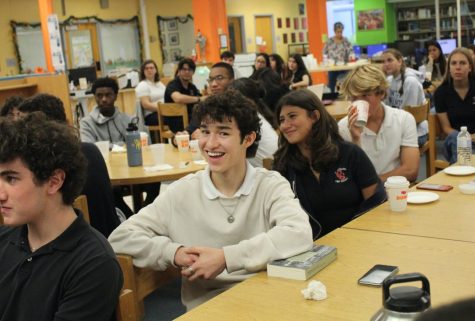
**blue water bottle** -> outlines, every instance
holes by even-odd
[[[143,161],[142,158],[142,148],[140,134],[138,130],[137,124],[132,120],[132,122],[128,124],[126,135],[125,138],[126,142],[127,156],[128,166],[130,167],[137,166],[141,166]]]

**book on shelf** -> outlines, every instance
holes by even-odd
[[[335,260],[337,256],[337,250],[335,247],[326,245],[314,245],[312,249],[306,252],[287,258],[288,259],[275,260],[267,264],[267,275],[273,277],[279,277],[297,280],[306,280],[314,275]]]

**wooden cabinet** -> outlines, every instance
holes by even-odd
[[[434,1],[427,2],[417,1],[396,4],[396,13],[398,40],[415,40],[436,39],[436,17]],[[440,38],[457,38],[457,9],[455,1],[445,2],[441,1],[439,5],[439,14]],[[466,0],[461,2],[461,29],[463,41],[462,45],[466,45],[473,42],[475,35],[475,0]]]

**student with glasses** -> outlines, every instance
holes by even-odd
[[[209,95],[215,95],[224,92],[234,79],[234,72],[232,67],[230,64],[223,62],[218,62],[212,66],[209,76],[207,80],[208,86],[207,90]],[[179,132],[176,134],[191,134],[191,139],[198,139],[200,134],[199,125],[194,119],[191,119],[189,126],[187,127],[185,131]]]

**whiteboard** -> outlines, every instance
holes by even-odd
[[[140,44],[137,24],[135,21],[130,23],[114,24],[98,23],[98,33],[100,41],[101,55],[101,62],[103,74],[110,75],[115,75],[124,73],[132,69],[140,69],[141,62],[140,49]]]
[[[40,26],[36,27],[25,27],[15,26],[18,47],[21,60],[18,62],[22,73],[32,73],[36,67],[40,67],[46,70],[46,62],[44,50],[42,31]]]

